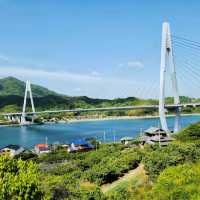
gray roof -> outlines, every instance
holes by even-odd
[[[133,138],[131,137],[126,136],[128,137],[123,137],[119,140],[122,141],[129,141],[133,140]]]
[[[172,137],[168,136],[165,137],[161,136],[159,137],[158,135],[152,136],[144,136],[146,135],[142,136],[138,139],[142,142],[148,142],[146,141],[159,142],[159,141],[162,142],[173,141],[174,139]]]
[[[145,133],[155,134],[154,133],[159,131],[160,129],[161,132],[165,131],[160,128],[156,127],[150,127],[149,129],[145,130]]]

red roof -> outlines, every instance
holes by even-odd
[[[46,144],[36,144],[35,146],[39,148],[48,148],[48,145]]]

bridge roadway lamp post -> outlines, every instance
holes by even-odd
[[[180,99],[179,99],[177,82],[176,75],[175,63],[174,61],[172,43],[169,23],[165,22],[164,22],[162,26],[162,36],[161,51],[161,55],[160,74],[160,86],[159,105],[159,113],[161,125],[162,129],[166,131],[167,132],[169,132],[165,112],[165,79],[167,63],[169,65],[170,69],[170,74],[174,99],[174,103],[177,107],[178,108],[175,108],[176,113],[175,120],[174,128],[174,132],[177,132],[180,128],[180,107],[178,107],[178,106],[180,103]]]

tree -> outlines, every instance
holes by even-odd
[[[177,132],[176,137],[179,141],[180,140],[184,142],[196,142],[200,140],[200,122],[198,122],[193,124],[192,124],[187,127],[183,129],[178,133]]]
[[[145,167],[145,169],[149,175],[151,180],[155,180],[157,178],[161,171],[163,171],[166,167],[181,164],[183,164],[187,162],[193,163],[199,160],[200,154],[200,150],[196,144],[190,143],[177,144],[171,143],[173,144],[170,144],[166,147],[160,148],[152,147],[157,149],[151,149],[151,147],[146,146],[145,149],[145,153],[143,157],[143,161],[142,161]]]
[[[22,161],[20,158],[19,160],[15,159],[10,159],[9,157],[5,156],[0,156],[0,199],[9,200],[15,199],[22,200],[29,200],[36,199],[38,200],[42,198],[42,193],[39,186],[39,182],[36,164],[31,161]]]
[[[188,200],[193,200],[200,199],[200,189],[199,185],[200,175],[200,164],[192,164],[194,165],[184,164],[186,165],[181,165],[173,167],[169,167],[164,170],[160,175],[158,178],[156,183],[153,187],[151,195],[152,195],[152,199],[157,200],[172,200],[170,199],[177,200],[181,199]]]

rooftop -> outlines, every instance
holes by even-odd
[[[79,139],[72,142],[74,145],[88,145],[89,144],[86,140],[82,139]]]
[[[158,133],[159,131],[163,133],[164,132],[166,132],[162,129],[157,127],[150,127],[149,129],[145,130],[145,133],[152,134]]]
[[[48,148],[48,145],[46,144],[36,144],[35,147],[42,148]]]
[[[8,145],[5,147],[1,149],[1,150],[6,148],[11,149],[16,151],[17,150],[21,148],[21,146],[19,145],[15,145],[11,144],[9,145]]]

